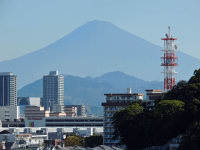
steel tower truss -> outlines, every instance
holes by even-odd
[[[160,39],[164,41],[164,50],[160,50],[164,52],[164,57],[161,57],[162,62],[161,65],[162,66],[164,66],[164,71],[163,69],[164,77],[164,91],[166,92],[172,89],[172,88],[175,84],[175,75],[177,72],[175,71],[175,67],[178,66],[177,59],[179,58],[175,56],[175,52],[177,51],[177,46],[174,41],[178,39],[173,37],[170,34],[170,27],[168,27],[168,34],[167,32],[166,36],[167,37]]]

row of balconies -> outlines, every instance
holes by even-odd
[[[119,107],[106,107],[105,106],[104,111],[118,111],[119,109]]]
[[[118,96],[106,97],[106,100],[134,100],[138,99],[138,96],[134,95],[132,96]]]

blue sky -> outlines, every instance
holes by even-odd
[[[167,31],[167,27],[170,25],[172,30],[172,34],[178,38],[177,43],[179,47],[179,50],[198,58],[200,58],[200,52],[199,48],[200,38],[200,0],[166,0],[168,1],[160,0],[16,0],[0,0],[0,61],[11,59],[15,58],[39,49],[48,45],[66,35],[85,23],[89,21],[96,20],[108,21],[131,33],[139,36],[155,44],[162,46],[161,36],[162,38]]]

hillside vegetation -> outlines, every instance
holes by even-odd
[[[121,139],[121,144],[126,144],[128,149],[133,150],[131,149],[138,150],[146,147],[153,146],[164,145],[171,139],[176,137],[179,135],[184,135],[183,140],[179,147],[180,150],[200,150],[200,87],[200,69],[194,71],[194,75],[190,78],[189,82],[183,81],[178,82],[176,86],[174,86],[172,90],[163,95],[163,99],[156,102],[154,109],[149,109],[146,107],[142,107],[142,103],[137,102],[133,105],[128,107],[127,108],[116,113],[113,118],[113,121],[115,129],[115,137],[120,135]]]

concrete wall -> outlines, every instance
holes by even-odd
[[[25,118],[25,127],[45,127],[45,118],[41,117],[37,117],[39,118],[34,118],[28,119],[30,118]]]
[[[19,119],[20,117],[20,110],[19,106],[0,106],[0,112],[1,116],[0,114],[0,120],[5,121],[7,119],[14,121],[12,120],[16,119]]]

